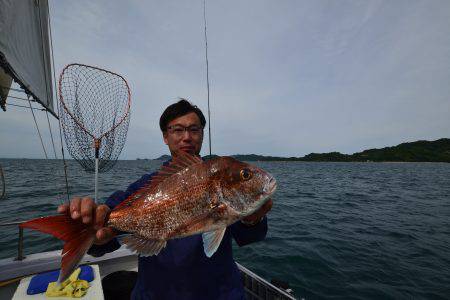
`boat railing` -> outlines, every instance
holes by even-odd
[[[285,290],[277,287],[251,271],[243,266],[237,263],[243,277],[243,281],[247,300],[295,300],[296,298]]]
[[[19,235],[17,253],[17,257],[14,259],[20,261],[24,259],[25,257],[23,254],[23,241],[24,237],[23,232],[23,228],[19,226],[18,227],[19,231]],[[24,222],[22,221],[16,221],[14,222],[8,222],[0,224],[0,227],[9,226],[16,226]]]

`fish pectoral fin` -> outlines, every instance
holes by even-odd
[[[147,239],[136,235],[130,235],[123,238],[122,241],[127,247],[129,249],[136,252],[142,256],[148,256],[157,255],[166,245],[166,240]]]
[[[206,232],[202,234],[204,250],[206,257],[210,257],[215,253],[219,246],[223,238],[224,234],[226,230],[226,226],[225,228],[218,229],[214,231]]]

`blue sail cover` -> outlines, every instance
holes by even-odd
[[[53,95],[51,69],[48,7],[48,0],[0,0],[0,67],[20,85],[29,94],[51,112],[55,116],[53,105]]]

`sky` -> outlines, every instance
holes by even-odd
[[[365,149],[386,147],[409,141],[450,138],[450,1],[287,1],[252,1],[208,0],[206,4],[210,89],[212,152],[219,155],[250,154],[285,156],[302,156],[312,152],[329,152],[354,153]],[[203,0],[181,1],[87,1],[49,0],[55,64],[57,77],[66,64],[77,62],[97,66],[119,73],[127,79],[132,93],[131,119],[127,140],[120,159],[155,158],[169,152],[162,140],[158,124],[162,111],[181,97],[189,99],[207,113],[207,101],[203,8]],[[44,154],[29,110],[8,106],[8,112],[0,111],[0,157],[43,158]],[[45,113],[38,111],[36,116],[49,157],[54,157]],[[58,123],[51,117],[52,131],[60,158]],[[206,131],[202,155],[209,154]],[[9,98],[8,103],[24,104]]]

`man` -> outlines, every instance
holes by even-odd
[[[132,294],[132,299],[244,299],[244,292],[240,275],[232,255],[232,237],[241,246],[264,239],[267,231],[267,221],[265,214],[271,209],[272,201],[270,200],[254,214],[228,227],[219,248],[211,258],[205,257],[201,235],[196,235],[178,239],[169,240],[166,247],[156,256],[144,257],[139,257],[138,278]],[[165,144],[169,147],[172,157],[176,157],[181,151],[198,156],[201,149],[203,138],[203,131],[206,121],[201,110],[184,99],[167,107],[160,119],[160,126]],[[81,218],[83,223],[94,223],[97,231],[94,246],[87,252],[92,255],[99,256],[117,249],[121,246],[115,237],[116,233],[113,229],[103,227],[104,222],[110,211],[134,192],[151,180],[155,173],[145,175],[140,179],[129,186],[125,192],[119,191],[112,194],[106,201],[104,205],[96,205],[91,198],[74,198],[69,205],[62,205],[57,209],[61,213],[70,213],[73,219]]]

